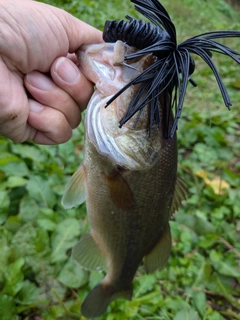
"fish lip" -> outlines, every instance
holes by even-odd
[[[84,75],[85,77],[96,84],[99,82],[104,75],[101,67],[100,70],[96,64],[103,65],[105,69],[106,68],[108,75],[111,79],[113,82],[117,74],[116,68],[109,57],[104,57],[104,51],[110,47],[114,48],[114,44],[110,43],[107,43],[103,42],[105,43],[95,44],[85,44],[80,47],[76,52],[76,56],[78,60],[78,66],[80,70]],[[85,65],[90,65],[93,71],[97,76],[95,79],[95,81],[89,77],[89,74],[85,68]],[[94,58],[91,57],[94,56]]]
[[[92,45],[94,44],[85,44],[81,45],[77,51],[75,52],[83,51],[88,53],[90,52],[95,53],[100,50],[106,46],[106,43],[105,42],[101,43]],[[95,46],[95,48],[101,48],[97,50],[93,50]]]

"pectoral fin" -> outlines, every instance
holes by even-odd
[[[133,194],[128,184],[128,183],[124,177],[120,172],[118,169],[114,169],[110,175],[108,175],[104,173],[102,174],[104,178],[108,188],[111,198],[115,205],[116,205],[121,209],[125,211],[131,210],[135,207],[135,202]]]
[[[84,268],[92,271],[104,269],[106,266],[105,258],[99,248],[97,244],[91,234],[86,234],[88,235],[83,236],[77,244],[73,247],[72,252],[72,258],[77,262]]]
[[[169,224],[167,224],[164,231],[163,232],[159,241],[149,254],[145,256],[144,261],[145,268],[147,273],[152,273],[158,269],[162,269],[165,265],[167,262],[170,255],[171,247],[171,235],[170,228]]]
[[[82,165],[73,175],[67,184],[65,188],[65,191],[62,200],[62,205],[66,208],[71,208],[78,205],[82,204],[86,199],[85,182],[85,167]]]

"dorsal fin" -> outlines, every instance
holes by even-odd
[[[187,186],[186,182],[179,177],[177,177],[175,187],[173,198],[171,206],[169,213],[169,220],[172,216],[178,209],[181,204],[182,201],[185,200],[188,192],[187,191]]]

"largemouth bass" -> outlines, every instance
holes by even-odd
[[[164,138],[164,122],[160,127],[156,125],[151,127],[151,134],[149,134],[149,116],[150,108],[145,108],[134,116],[119,129],[119,122],[139,88],[137,85],[131,87],[105,108],[107,100],[132,79],[153,63],[153,56],[149,55],[122,63],[125,55],[135,51],[120,41],[115,42],[84,46],[78,52],[79,63],[81,70],[88,79],[96,84],[96,89],[88,105],[85,120],[85,140],[83,164],[73,176],[67,185],[63,198],[63,205],[67,208],[80,204],[86,200],[88,218],[91,226],[91,231],[77,243],[72,252],[73,257],[82,267],[92,270],[107,268],[107,273],[105,277],[88,295],[82,305],[82,313],[85,317],[94,318],[102,315],[111,301],[119,297],[131,299],[133,290],[132,281],[138,267],[143,259],[147,274],[153,272],[166,264],[171,250],[171,237],[169,223],[169,219],[180,204],[185,194],[185,185],[177,176],[177,148],[176,133],[171,139]],[[158,108],[163,120],[167,118],[171,125],[173,119],[168,97],[162,95],[159,99]]]

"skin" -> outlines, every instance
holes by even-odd
[[[72,16],[63,10],[41,3],[29,0],[0,0],[0,134],[16,142],[30,140],[40,144],[56,144],[66,142],[72,136],[72,129],[78,126],[81,120],[81,113],[85,108],[93,92],[93,85],[85,78],[76,65],[76,59],[74,53],[81,45],[102,42],[102,36],[101,32]]]

